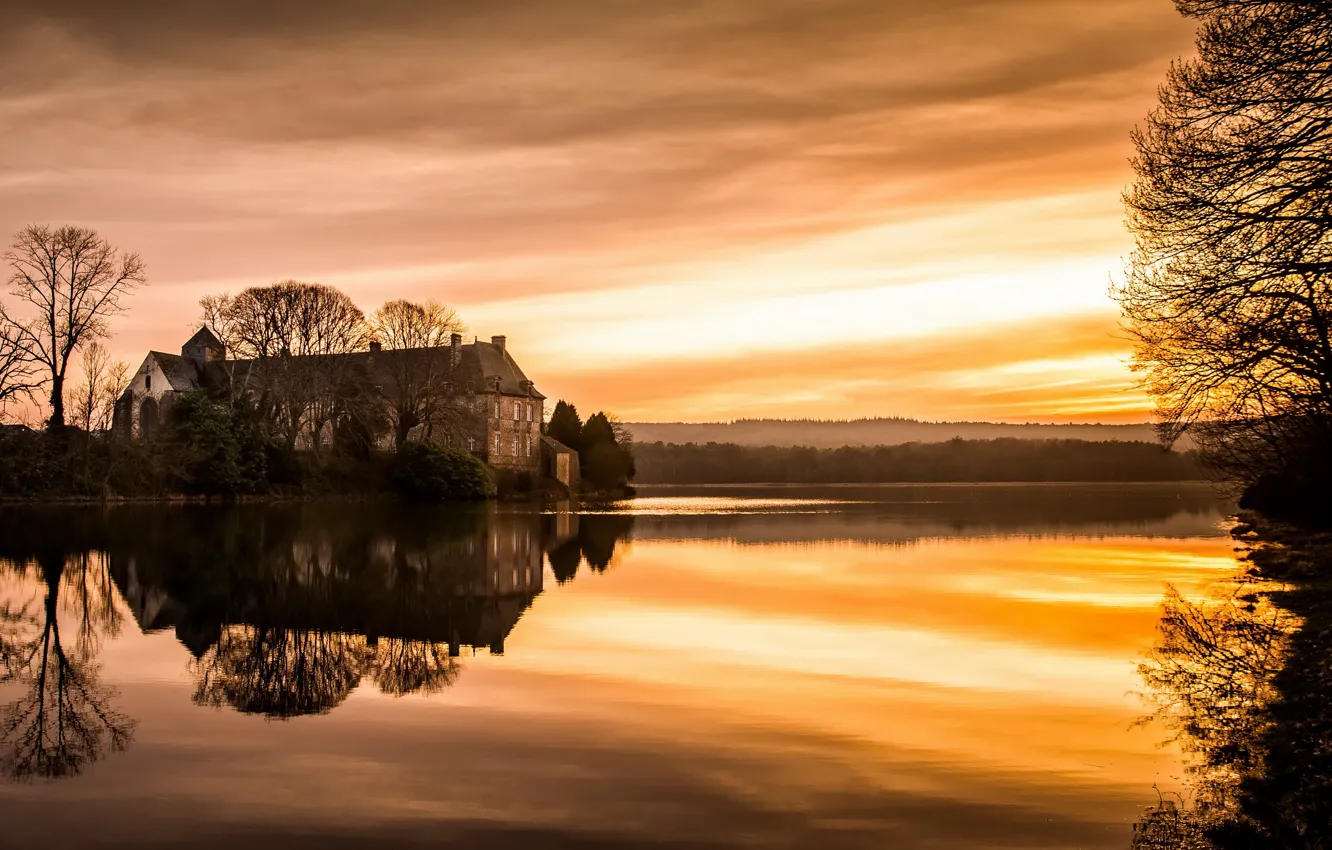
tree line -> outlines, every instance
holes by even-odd
[[[638,443],[635,452],[639,483],[650,484],[1020,482],[1185,481],[1204,477],[1195,454],[1167,451],[1156,444],[1141,442],[1096,442],[1072,440],[1026,440],[1008,438],[993,440],[956,440],[940,443],[912,443],[890,446],[819,449],[808,447],[753,447],[719,443],[693,444]]]

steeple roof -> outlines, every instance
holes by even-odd
[[[184,344],[183,348],[199,344],[202,344],[210,348],[219,349],[225,349],[224,343],[207,327],[203,326]]]

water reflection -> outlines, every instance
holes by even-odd
[[[1148,810],[1135,828],[1133,848],[1192,848],[1226,850],[1245,848],[1319,848],[1332,846],[1332,603],[1332,587],[1308,576],[1332,569],[1326,550],[1303,564],[1306,574],[1288,585],[1276,584],[1270,571],[1248,566],[1233,583],[1204,601],[1193,602],[1172,591],[1166,597],[1158,644],[1139,670],[1162,719],[1175,732],[1183,749],[1192,756],[1190,800],[1164,798]],[[1255,540],[1260,556],[1269,541]]]
[[[6,536],[0,544],[0,567],[12,574],[36,578],[42,593],[5,599],[0,606],[0,691],[0,772],[16,780],[75,776],[109,752],[124,750],[133,738],[135,723],[115,708],[116,691],[102,683],[96,657],[104,637],[115,635],[121,624],[104,558],[86,552],[68,556],[61,548],[24,545],[32,541]],[[61,611],[74,616],[62,630]]]
[[[282,719],[329,712],[366,680],[391,697],[439,692],[458,679],[463,652],[483,649],[497,655],[522,615],[542,591],[546,552],[559,581],[572,580],[581,567],[603,572],[632,527],[632,518],[452,510],[409,510],[348,505],[211,508],[206,507],[86,509],[0,513],[0,557],[19,591],[0,608],[0,645],[5,691],[22,691],[0,714],[1,767],[14,778],[72,776],[105,753],[127,747],[135,724],[113,708],[114,692],[98,683],[96,657],[103,641],[119,631],[128,614],[144,633],[171,629],[192,656],[188,663],[195,704]],[[62,632],[61,611],[75,633]]]

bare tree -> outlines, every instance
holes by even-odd
[[[395,447],[401,448],[414,428],[425,425],[427,431],[440,430],[451,434],[461,416],[470,417],[470,409],[456,403],[461,389],[457,386],[449,343],[453,335],[462,333],[465,327],[454,311],[433,301],[423,305],[401,300],[386,303],[377,310],[371,320],[371,328],[378,340],[389,351],[376,362],[376,373],[382,380],[381,388],[394,429]]]
[[[128,383],[128,366],[123,362],[111,362],[109,351],[95,340],[83,349],[81,356],[82,379],[73,389],[69,405],[76,423],[85,431],[91,433],[109,430],[113,420],[115,403],[120,393]]]
[[[1136,244],[1126,282],[1115,291],[1137,346],[1135,364],[1157,402],[1163,437],[1171,441],[1189,429],[1221,469],[1250,478],[1275,469],[1300,469],[1325,481],[1332,468],[1332,344],[1332,132],[1332,7],[1324,2],[1269,2],[1265,0],[1176,0],[1182,14],[1199,19],[1198,57],[1172,65],[1158,108],[1134,135],[1136,180],[1124,196]]]
[[[320,284],[285,281],[268,286],[248,288],[235,296],[211,296],[201,301],[205,320],[238,357],[255,361],[251,379],[255,382],[261,407],[274,429],[292,448],[303,430],[309,434],[313,446],[318,447],[324,428],[335,417],[338,407],[338,386],[347,380],[347,371],[353,366],[344,358],[328,357],[365,349],[370,337],[364,314],[339,290]]]
[[[0,415],[3,415],[6,406],[19,398],[31,396],[42,384],[37,364],[33,362],[26,349],[19,343],[16,329],[0,326]]]
[[[82,345],[107,336],[107,319],[123,310],[122,297],[146,281],[144,264],[137,254],[118,250],[91,229],[69,226],[57,228],[33,225],[20,230],[4,259],[11,265],[10,294],[28,308],[19,315],[0,305],[0,322],[13,333],[16,344],[45,372],[42,385],[48,387],[51,409],[48,427],[56,431],[65,425],[64,397],[66,373],[73,355]]]

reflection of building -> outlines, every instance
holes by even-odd
[[[437,369],[442,381],[460,393],[460,402],[477,412],[475,432],[466,438],[467,448],[494,466],[536,472],[541,467],[542,445],[540,432],[545,399],[507,350],[505,336],[493,336],[490,342],[463,343],[460,334],[453,334],[450,346],[435,349],[383,350],[373,342],[369,351],[318,356],[319,361],[337,360],[341,367],[362,369],[374,386],[385,387],[406,359],[437,354],[444,368]],[[207,328],[202,328],[182,346],[180,355],[151,350],[116,403],[113,430],[121,439],[151,439],[170,406],[185,392],[229,386],[233,382],[248,386],[258,374],[258,361],[226,359],[225,345]],[[392,434],[380,434],[381,447],[393,447]],[[313,361],[317,358],[297,358],[302,361]]]
[[[248,523],[229,526],[272,541],[257,558],[199,564],[148,544],[111,548],[112,573],[136,621],[145,632],[171,628],[196,657],[209,649],[224,627],[235,625],[364,635],[370,643],[382,638],[449,644],[449,655],[458,655],[463,647],[484,647],[495,653],[502,653],[506,638],[543,587],[544,551],[548,542],[541,517],[529,514],[484,514],[473,528],[433,535],[421,529],[365,522],[374,532],[348,535],[346,517],[308,512],[294,523],[254,529]],[[191,551],[225,552],[239,549],[234,542],[197,540]]]

